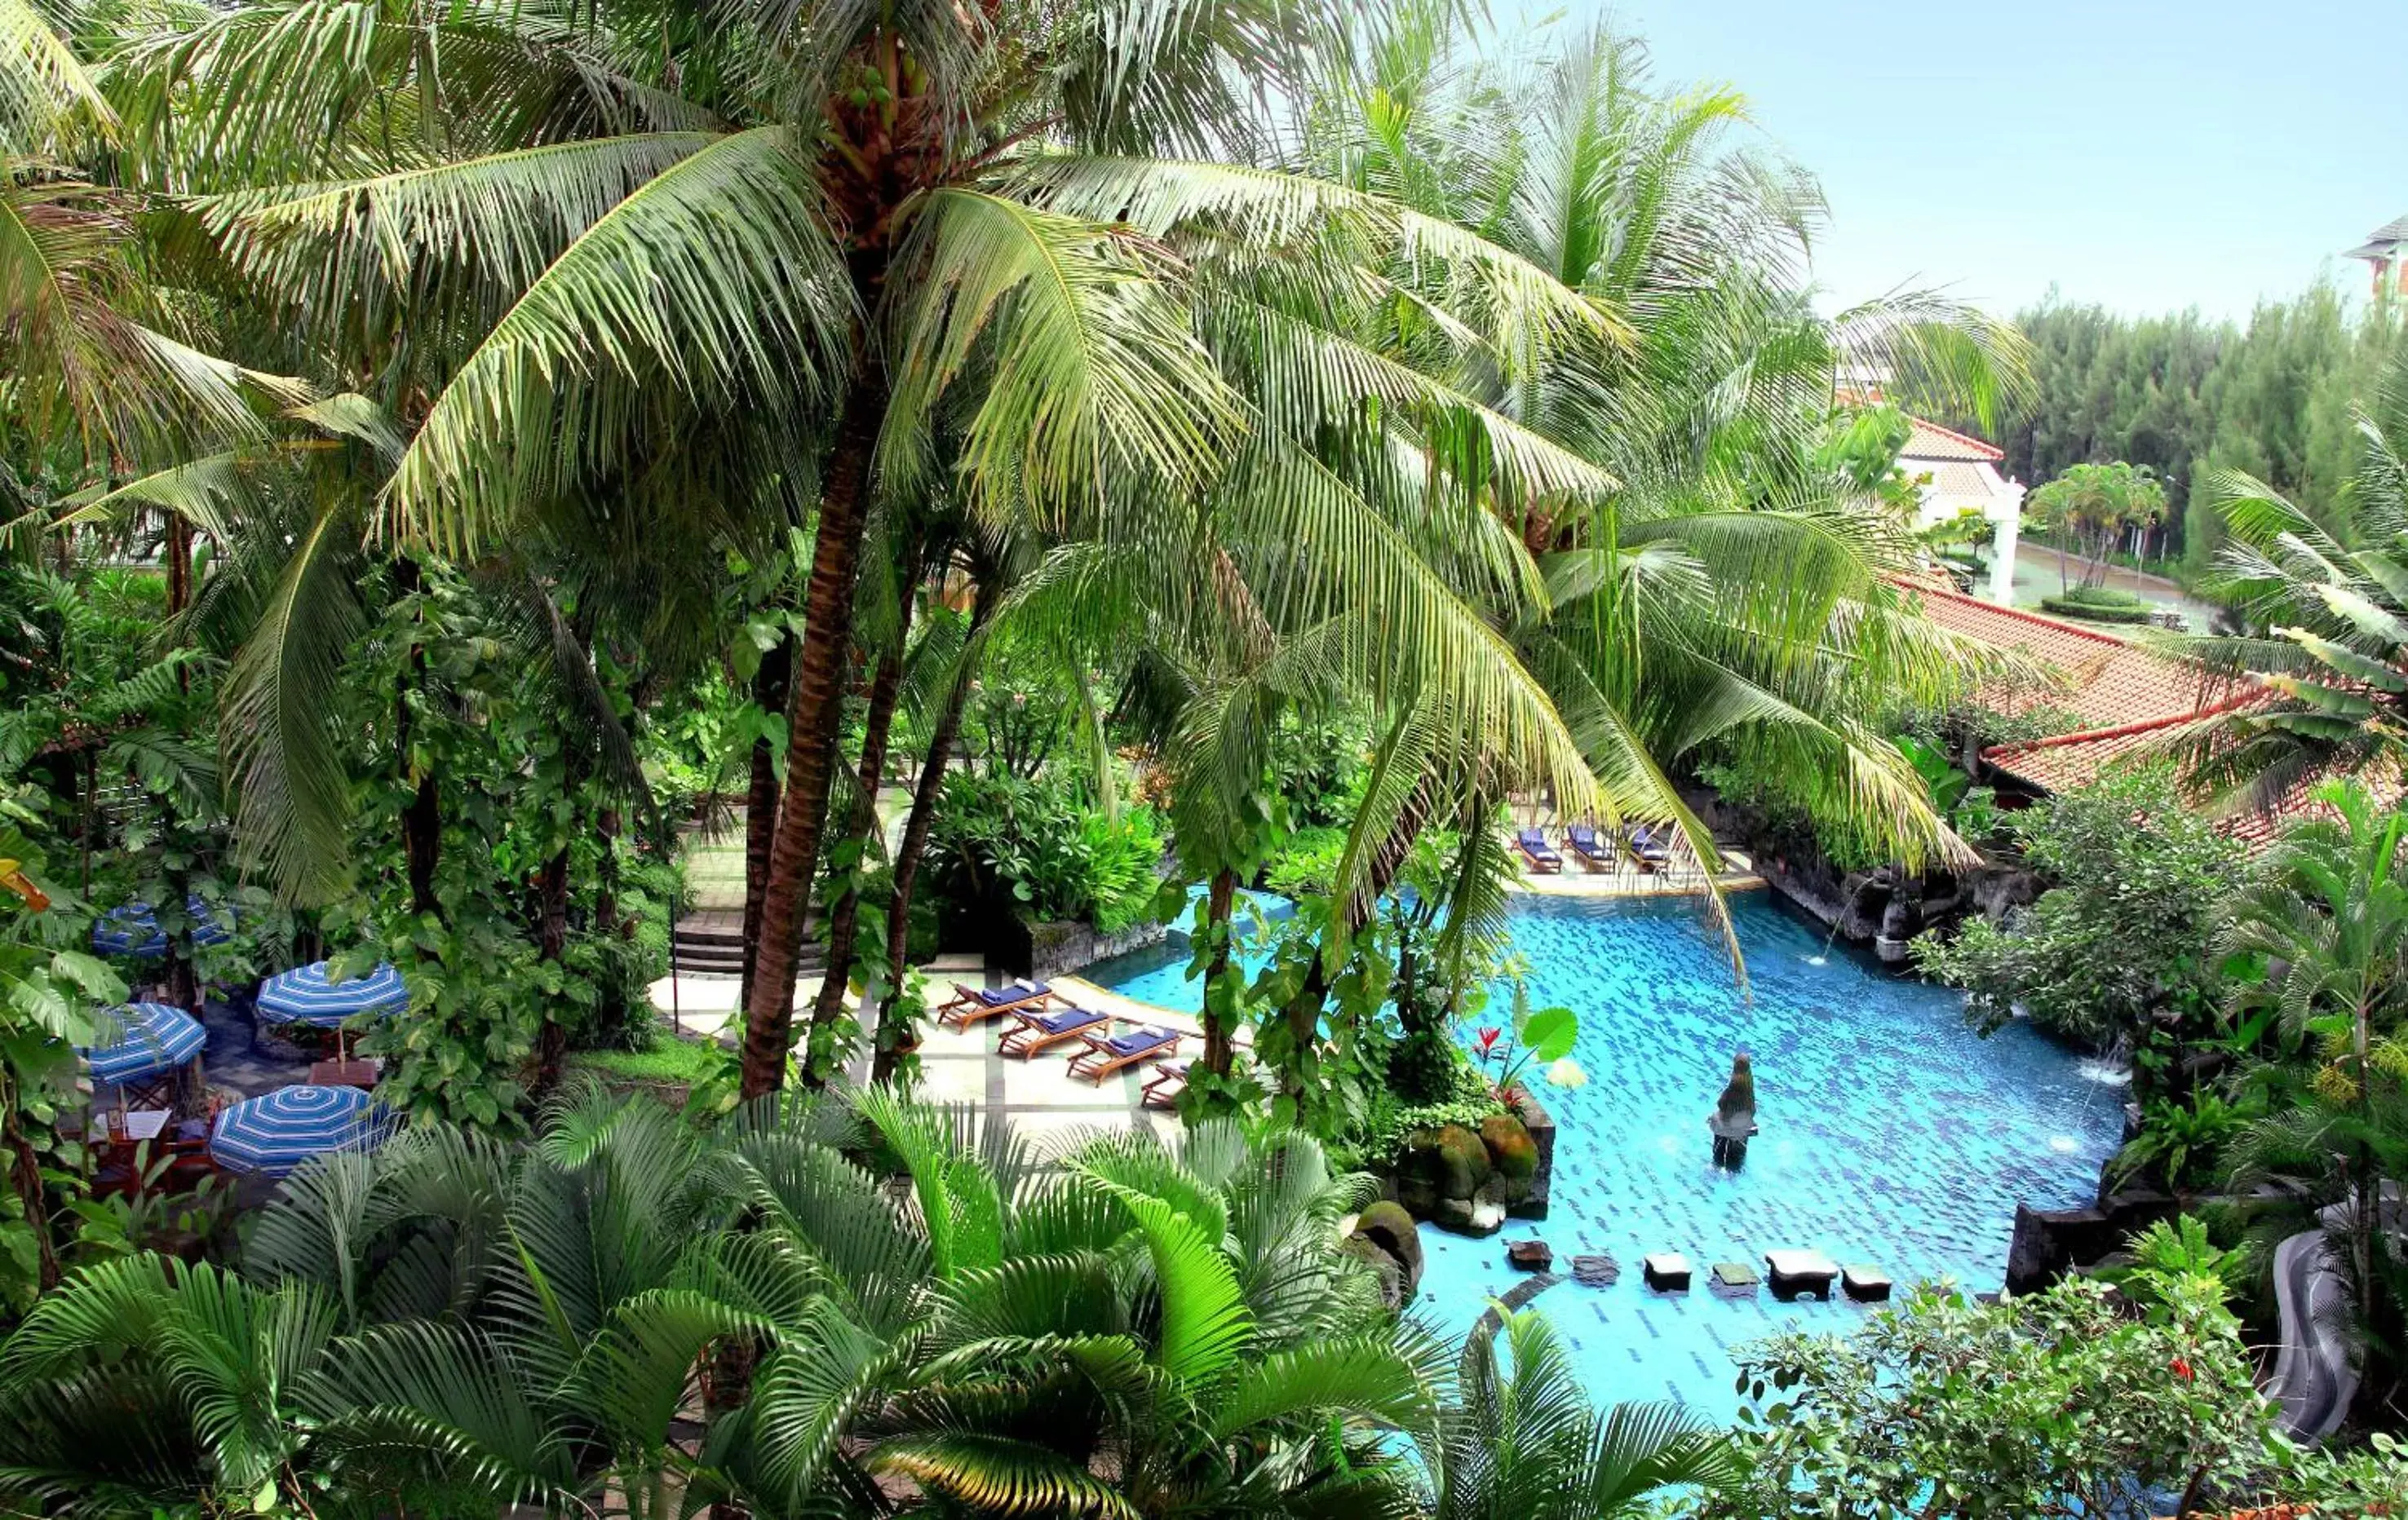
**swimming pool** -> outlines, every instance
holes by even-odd
[[[1762,1271],[1764,1252],[1790,1247],[1882,1266],[1899,1284],[1944,1275],[1981,1291],[2001,1283],[2016,1202],[2053,1209],[2086,1201],[2120,1135],[2121,1089],[2087,1079],[2077,1058],[2021,1026],[1983,1040],[1964,1025],[1959,993],[1890,976],[1870,960],[1825,940],[1757,891],[1729,900],[1754,996],[1742,1000],[1718,932],[1693,901],[1600,902],[1535,896],[1519,900],[1512,922],[1535,1006],[1564,1003],[1583,1020],[1575,1056],[1591,1079],[1584,1088],[1535,1087],[1558,1122],[1550,1218],[1510,1222],[1502,1236],[1473,1240],[1426,1228],[1422,1311],[1455,1331],[1524,1276],[1504,1266],[1504,1242],[1537,1235],[1553,1246],[1560,1271],[1573,1254],[1611,1253],[1624,1269],[1616,1286],[1594,1289],[1565,1280],[1536,1298],[1574,1348],[1596,1399],[1676,1399],[1716,1419],[1737,1410],[1730,1349],[1782,1329],[1844,1330],[1866,1312],[1857,1306],[1719,1298],[1703,1285],[1713,1261],[1741,1260]],[[1711,1168],[1706,1123],[1739,1047],[1753,1055],[1761,1132],[1737,1175]],[[1198,1006],[1182,958],[1168,966],[1130,959],[1086,973],[1127,995],[1170,1006]],[[1689,1295],[1656,1296],[1640,1283],[1639,1257],[1661,1250],[1686,1254],[1699,1284]]]

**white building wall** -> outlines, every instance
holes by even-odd
[[[1978,513],[1992,526],[1990,571],[1985,595],[2000,605],[2011,605],[2021,508],[2027,488],[2004,477],[1990,462],[1923,459],[1902,455],[1898,465],[1909,479],[1919,481],[1920,500],[1917,516],[1918,526],[1928,528],[1952,520],[1968,511]]]

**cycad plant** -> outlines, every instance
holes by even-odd
[[[1126,1136],[1076,1144],[1044,1168],[1003,1129],[875,1093],[748,1110],[706,1135],[652,1103],[584,1098],[554,1108],[535,1142],[515,1151],[437,1124],[410,1129],[376,1155],[329,1158],[300,1172],[255,1221],[240,1274],[141,1257],[85,1271],[42,1301],[0,1354],[0,1494],[64,1515],[283,1503],[330,1516],[520,1503],[566,1513],[608,1498],[635,1515],[686,1514],[724,1500],[762,1514],[1374,1514],[1399,1509],[1415,1481],[1399,1452],[1434,1435],[1440,1385],[1414,1341],[1399,1338],[1369,1271],[1336,1249],[1339,1221],[1363,1200],[1360,1180],[1335,1177],[1312,1141],[1209,1125],[1169,1150]]]
[[[1624,1404],[1601,1413],[1591,1405],[1559,1336],[1540,1312],[1526,1311],[1484,1315],[1467,1340],[1457,1378],[1457,1402],[1449,1408],[1431,1466],[1438,1475],[1432,1520],[1614,1520],[1653,1513],[1665,1489],[1726,1485],[1738,1471],[1727,1435],[1707,1427],[1675,1404]]]

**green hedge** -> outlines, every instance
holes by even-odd
[[[2042,602],[2042,609],[2050,614],[2094,621],[2126,624],[2146,623],[2155,608],[2152,604],[2134,597],[2129,604],[2078,599],[2069,595],[2044,597]]]

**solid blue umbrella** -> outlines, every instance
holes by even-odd
[[[88,1064],[95,1081],[118,1084],[165,1073],[200,1056],[207,1040],[205,1027],[184,1010],[164,1002],[143,1001],[105,1010],[95,1018],[97,1044],[78,1049]]]
[[[387,1014],[408,1005],[409,993],[398,971],[389,963],[380,963],[366,975],[337,983],[329,978],[329,962],[322,960],[271,976],[262,983],[255,1001],[261,1016],[273,1023],[302,1023],[322,1028],[337,1028],[357,1016]]]
[[[169,939],[158,924],[151,904],[136,902],[113,908],[93,926],[92,944],[97,953],[137,958],[157,958],[166,954]],[[195,892],[187,897],[187,910],[195,922],[192,939],[196,945],[208,946],[225,944],[232,935],[233,918],[231,907],[215,911]]]
[[[381,1143],[391,1127],[392,1115],[380,1110],[368,1093],[348,1087],[295,1085],[236,1103],[217,1115],[208,1143],[211,1157],[227,1169],[282,1177],[314,1156],[343,1150],[367,1150]]]

